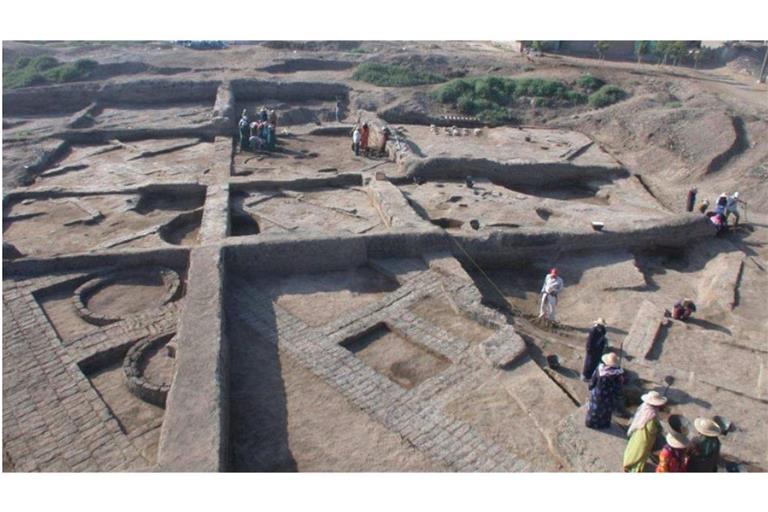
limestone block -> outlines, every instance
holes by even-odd
[[[504,368],[511,364],[526,352],[525,342],[521,338],[510,326],[499,331],[491,337],[480,343],[479,348],[483,357],[488,363],[497,368]]]
[[[663,311],[652,303],[648,301],[644,301],[638,311],[634,321],[625,339],[623,348],[626,353],[634,357],[640,358],[644,358],[649,354],[658,335],[663,317]]]

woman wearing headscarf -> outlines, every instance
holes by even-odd
[[[627,432],[629,441],[624,453],[623,466],[625,472],[643,472],[648,458],[654,446],[660,428],[658,413],[661,407],[666,404],[667,398],[652,390],[641,397],[642,403],[635,414]]]
[[[612,414],[616,404],[621,395],[624,378],[624,370],[618,367],[618,358],[615,353],[609,353],[602,356],[602,361],[594,372],[588,386],[591,392],[585,423],[587,427],[595,429],[604,429],[610,426]]]
[[[671,430],[665,437],[666,442],[659,455],[659,463],[656,469],[656,473],[677,472],[687,472],[689,460],[688,443],[682,434]]]
[[[583,381],[589,381],[598,365],[605,349],[606,341],[606,321],[602,318],[598,318],[590,329],[588,335],[586,345],[586,351],[582,375]]]
[[[698,434],[692,441],[691,446],[691,452],[688,469],[689,472],[717,472],[720,450],[720,442],[718,437],[721,433],[721,429],[714,421],[704,418],[697,418],[694,422],[694,427]]]

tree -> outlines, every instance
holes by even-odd
[[[606,41],[598,41],[594,46],[600,60],[604,60],[605,56],[605,55],[610,47],[610,43]]]
[[[665,65],[670,54],[672,50],[672,41],[656,41],[656,54],[658,61],[658,65]]]
[[[670,52],[673,57],[675,66],[679,65],[680,62],[687,53],[687,45],[685,41],[672,41],[671,44]]]
[[[650,41],[639,41],[636,46],[635,51],[638,60],[638,64],[642,63],[644,56],[650,53]]]

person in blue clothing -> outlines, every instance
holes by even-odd
[[[624,382],[624,371],[618,366],[618,356],[613,352],[603,355],[602,362],[594,372],[589,383],[590,395],[588,408],[585,423],[588,428],[597,429],[604,429],[610,426],[612,414],[622,394],[622,389]]]
[[[582,380],[586,382],[590,380],[601,359],[607,342],[606,335],[606,321],[602,318],[598,318],[590,329],[588,335],[586,346],[586,351],[582,375]]]

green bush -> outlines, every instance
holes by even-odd
[[[604,81],[589,74],[584,74],[579,77],[576,81],[576,85],[580,88],[590,93],[594,92],[601,88],[605,83]]]
[[[39,85],[62,83],[85,79],[98,67],[98,62],[91,60],[83,59],[70,63],[60,63],[52,57],[43,56],[32,59],[24,57],[18,59],[12,67],[4,68],[3,73],[3,79],[4,87],[9,89]]]
[[[445,78],[442,76],[427,72],[412,70],[401,66],[395,65],[372,63],[363,63],[357,67],[353,75],[353,79],[370,83],[381,86],[397,87],[412,86],[444,82]]]
[[[575,105],[586,103],[588,101],[588,97],[583,93],[578,91],[570,90],[565,93],[565,100],[569,102],[570,104]]]
[[[463,95],[474,89],[474,87],[471,82],[463,79],[455,79],[445,84],[436,90],[434,94],[435,98],[442,103],[454,103]]]
[[[30,62],[31,59],[28,57],[21,57],[16,60],[14,68],[18,69],[22,69],[28,66]]]
[[[626,94],[623,90],[614,85],[605,85],[589,96],[589,104],[595,108],[601,108],[615,103],[625,98]]]
[[[509,107],[514,106],[516,100],[523,98],[532,98],[534,107],[554,107],[560,105],[580,105],[588,102],[594,106],[604,106],[615,102],[625,97],[625,93],[616,87],[603,84],[602,80],[586,75],[576,85],[585,89],[602,84],[590,97],[580,90],[574,89],[562,81],[534,78],[511,79],[494,76],[456,79],[440,86],[433,92],[433,97],[439,102],[452,105],[463,114],[476,116],[484,122],[500,123],[512,121]],[[530,104],[526,99],[525,104]]]
[[[31,67],[35,70],[40,72],[56,67],[59,63],[55,58],[48,56],[40,56],[36,57],[29,62],[28,67]]]

